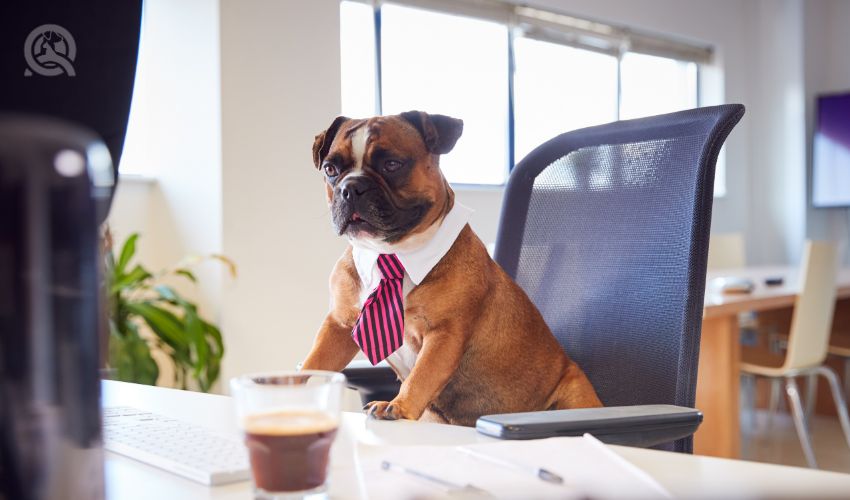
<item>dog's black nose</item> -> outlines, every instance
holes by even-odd
[[[369,187],[364,179],[356,176],[355,178],[347,179],[340,185],[340,194],[345,201],[352,201],[359,197],[369,189]]]

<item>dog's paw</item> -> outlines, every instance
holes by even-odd
[[[367,414],[370,418],[381,420],[396,420],[404,418],[408,418],[401,405],[395,400],[391,402],[381,401],[373,401],[364,406],[364,410],[366,410]]]

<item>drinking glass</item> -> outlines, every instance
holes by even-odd
[[[231,390],[235,400],[238,421],[249,453],[255,497],[259,499],[285,499],[299,498],[326,492],[330,449],[336,435],[340,420],[343,389],[345,385],[345,377],[338,372],[303,370],[250,374],[231,379]]]

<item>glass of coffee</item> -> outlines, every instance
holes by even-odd
[[[337,372],[303,370],[299,371],[265,373],[245,375],[231,380],[231,389],[235,400],[238,420],[249,454],[256,499],[301,498],[326,491],[330,449],[339,426],[345,377]]]

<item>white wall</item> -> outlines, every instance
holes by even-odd
[[[746,212],[752,222],[747,237],[748,261],[765,264],[797,263],[802,252],[805,230],[805,133],[804,110],[803,23],[803,6],[801,0],[759,0],[746,3],[745,17],[750,20],[751,45],[755,50],[745,75],[751,83],[749,103],[751,144],[748,159],[751,181]]]
[[[850,30],[846,27],[850,19],[850,3],[845,0],[822,0],[805,2],[805,84],[807,156],[807,186],[811,186],[812,158],[812,139],[814,126],[815,98],[817,94],[850,90],[850,60],[847,56],[847,49],[850,45]],[[850,208],[811,208],[811,189],[807,188],[807,237],[814,239],[825,239],[837,241],[843,251],[842,256],[845,265],[850,265]]]
[[[155,178],[155,182],[121,178],[109,219],[116,243],[120,244],[132,232],[141,232],[138,248],[139,261],[153,272],[171,266],[188,254],[220,252],[222,247],[221,203],[221,171],[218,0],[144,0],[142,36],[130,122],[120,166],[122,172],[129,170]],[[182,280],[173,282],[181,292],[197,301],[202,314],[215,321],[219,319],[222,271],[217,265],[208,264],[196,269],[200,284],[197,288]],[[163,369],[160,380],[164,383],[169,380],[170,371]]]
[[[144,4],[141,46],[129,125],[120,168],[121,172],[131,170],[157,180],[142,187],[131,179],[121,179],[110,221],[117,238],[122,240],[132,231],[141,230],[140,255],[151,268],[156,269],[172,265],[188,254],[217,252],[221,251],[221,170],[218,0],[146,0]],[[219,309],[220,273],[215,267],[199,269],[200,291],[199,299],[212,316]],[[142,228],[127,223],[122,215],[134,209],[144,208],[147,214],[146,223]],[[149,194],[147,201],[137,196],[141,189]]]
[[[225,377],[247,371],[292,368],[305,357],[318,327],[328,309],[328,277],[333,264],[344,249],[344,241],[334,235],[324,197],[323,180],[312,164],[312,146],[314,135],[325,129],[340,110],[339,11],[338,0],[299,2],[274,0],[221,0],[222,131],[223,163],[223,252],[240,263],[240,277],[233,287],[225,293],[222,310],[224,336],[229,350],[222,370]]]

